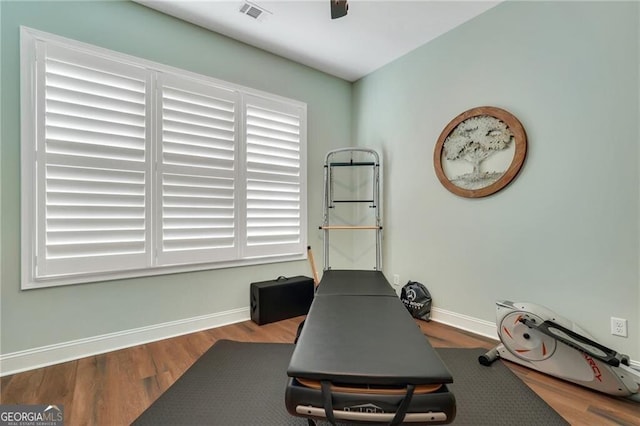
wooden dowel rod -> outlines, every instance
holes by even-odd
[[[319,283],[319,279],[312,251],[310,246],[309,245],[307,249],[308,251],[308,257],[310,264],[310,266],[312,270],[314,281],[315,286],[317,287]]]
[[[320,226],[319,228],[323,230],[346,230],[350,229],[357,230],[373,230],[382,229],[382,227],[381,226],[369,225],[360,226],[352,225],[329,225],[325,226]]]

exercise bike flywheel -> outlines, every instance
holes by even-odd
[[[544,321],[539,317],[530,313],[518,312],[513,312],[506,315],[502,320],[498,329],[498,333],[505,347],[516,357],[529,361],[541,361],[550,357],[554,352],[556,348],[556,339],[540,332],[534,328],[528,326],[521,322],[523,318],[527,319],[540,325]]]

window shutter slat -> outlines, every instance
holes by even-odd
[[[70,89],[60,88],[49,86],[47,89],[47,99],[48,103],[57,102],[64,102],[70,105],[74,105],[80,108],[89,108],[102,109],[108,111],[114,111],[120,113],[126,113],[139,115],[143,115],[145,111],[145,104],[135,100],[120,99],[110,98],[93,94]]]
[[[169,74],[163,74],[159,80],[161,148],[159,154],[159,174],[161,179],[159,216],[162,224],[159,237],[158,260],[160,264],[175,264],[231,260],[237,256],[237,248],[235,184],[237,93],[192,80],[180,80]]]
[[[69,242],[65,242],[60,244],[49,244],[47,248],[47,256],[49,260],[58,260],[60,264],[66,260],[76,263],[81,259],[88,257],[96,258],[99,257],[106,257],[106,259],[100,259],[104,272],[113,269],[105,267],[112,258],[119,258],[124,255],[131,256],[138,254],[143,253],[145,249],[145,244],[144,240],[127,241],[128,240],[119,240],[112,242],[86,242],[82,244],[74,244]],[[99,272],[95,270],[91,272]]]

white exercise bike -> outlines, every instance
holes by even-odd
[[[480,357],[479,362],[484,365],[489,365],[499,357],[550,375],[611,395],[629,398],[640,403],[640,372],[630,367],[629,357],[597,343],[590,335],[568,319],[559,316],[547,308],[531,303],[515,303],[508,301],[498,301],[497,306],[497,325],[499,337],[502,343]]]

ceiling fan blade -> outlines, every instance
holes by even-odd
[[[331,19],[335,19],[340,18],[347,15],[348,7],[348,0],[330,0],[331,6]]]

